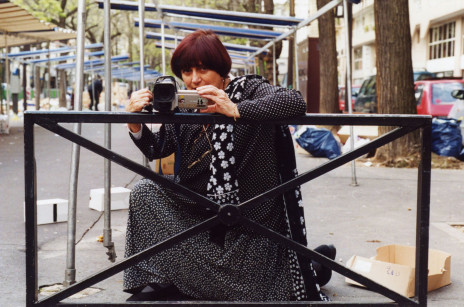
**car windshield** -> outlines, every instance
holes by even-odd
[[[454,90],[462,89],[464,88],[463,83],[457,82],[451,82],[447,83],[436,83],[432,85],[432,103],[435,104],[439,105],[452,104],[457,100],[451,96],[451,92]]]
[[[425,80],[437,77],[435,73],[433,73],[422,71],[420,72],[414,72],[413,75],[414,81]]]
[[[359,95],[375,95],[376,93],[376,78],[374,75],[374,77],[370,77],[370,78],[365,80],[362,85],[359,91]]]

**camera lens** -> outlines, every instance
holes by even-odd
[[[175,89],[172,84],[160,84],[156,86],[155,86],[153,94],[153,96],[157,98],[155,99],[161,102],[170,102],[174,100],[176,92]]]

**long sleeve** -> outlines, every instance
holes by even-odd
[[[304,115],[306,111],[306,103],[300,93],[294,90],[285,89],[281,87],[273,86],[266,82],[264,82],[260,79],[252,79],[247,82],[245,92],[245,97],[240,97],[243,99],[237,106],[241,117],[256,120],[281,119]]]
[[[168,125],[161,125],[159,132],[152,132],[146,125],[142,125],[142,130],[141,139],[136,139],[130,132],[129,134],[134,143],[150,161],[160,158],[166,157],[175,152],[177,148],[177,138],[174,125],[170,124]]]

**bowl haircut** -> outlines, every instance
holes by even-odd
[[[176,48],[171,59],[171,68],[174,74],[182,80],[182,70],[188,70],[194,67],[203,67],[217,72],[220,76],[225,78],[229,74],[231,67],[231,59],[225,47],[214,32],[210,30],[197,30],[185,37]]]

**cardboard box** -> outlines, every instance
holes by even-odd
[[[161,168],[162,174],[167,175],[174,175],[175,156],[174,152],[173,154],[165,158],[155,160],[155,172],[159,173],[159,172],[160,162],[161,164]]]
[[[111,190],[111,210],[115,210],[128,209],[129,207],[129,197],[131,190],[126,188],[120,187],[112,187]],[[104,211],[104,188],[90,190],[90,195],[89,208],[99,211]]]
[[[363,275],[396,292],[408,297],[414,297],[415,277],[415,247],[398,245],[390,245],[377,248],[377,256],[370,258],[366,258],[358,256],[354,256],[349,259],[346,266],[354,271]],[[450,284],[450,271],[451,255],[447,253],[437,250],[429,249],[428,282],[428,292]],[[362,285],[346,277],[346,282],[355,285],[362,286]]]
[[[353,126],[353,135],[356,136],[366,139],[372,140],[378,137],[379,133],[378,130],[378,126]],[[350,136],[350,126],[342,126],[340,130],[337,133],[341,143],[345,144],[347,140]]]
[[[68,200],[62,199],[48,199],[44,200],[37,200],[37,225],[47,224],[51,223],[60,222],[66,222],[68,215]],[[25,202],[24,204],[24,222],[25,220]]]

